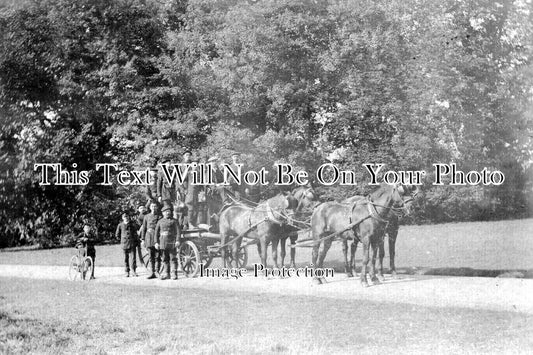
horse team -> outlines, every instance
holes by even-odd
[[[286,239],[291,239],[291,267],[295,266],[295,247],[305,244],[312,245],[312,265],[322,269],[325,257],[334,239],[342,240],[346,273],[350,278],[355,270],[354,257],[358,242],[362,244],[363,258],[360,280],[363,286],[368,286],[367,275],[368,268],[372,283],[379,283],[379,276],[383,277],[384,235],[389,234],[389,249],[391,265],[391,273],[395,274],[394,251],[400,216],[409,214],[410,204],[419,191],[417,187],[405,185],[398,186],[384,184],[367,196],[354,196],[343,201],[318,203],[315,191],[309,187],[300,187],[289,193],[281,193],[255,206],[246,205],[242,203],[233,204],[222,209],[219,219],[219,228],[222,247],[221,251],[225,268],[227,260],[236,260],[243,238],[257,244],[262,265],[267,266],[267,246],[272,242],[272,252],[275,266],[279,267],[277,255],[277,246],[281,243],[281,266],[284,267]],[[312,237],[305,240],[298,240],[298,235],[305,231],[309,231]],[[379,269],[376,277],[375,262],[379,251]],[[353,241],[350,250],[351,254],[348,262],[348,243],[351,239]],[[315,278],[316,283],[325,283],[325,278]],[[226,253],[233,253],[233,258],[226,259]],[[311,214],[310,222],[303,220]]]

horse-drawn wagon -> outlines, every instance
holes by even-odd
[[[211,232],[205,229],[198,229],[182,231],[181,243],[177,252],[178,261],[180,268],[187,277],[194,277],[198,275],[200,271],[200,263],[205,267],[209,267],[214,258],[221,257],[221,241],[220,234]],[[229,253],[225,256],[229,259],[228,262],[234,263],[239,267],[246,267],[248,258],[247,246],[242,246],[239,249],[236,262],[233,258],[233,254]],[[148,270],[150,268],[149,251],[143,248],[143,263]]]
[[[288,235],[284,229],[294,221],[294,216],[302,206],[307,206],[314,196],[309,196],[308,189],[300,188],[289,194],[279,194],[259,204],[253,204],[234,200],[230,203],[214,209],[216,217],[211,221],[214,226],[182,231],[181,242],[178,252],[178,262],[187,277],[195,277],[200,271],[200,264],[207,268],[216,257],[221,257],[224,266],[228,266],[240,268],[246,267],[248,258],[247,246],[257,243],[262,262],[266,266],[266,247],[271,241],[275,241],[276,248],[281,235]],[[143,263],[148,269],[149,265],[149,251],[143,250]]]

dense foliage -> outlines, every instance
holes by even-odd
[[[181,150],[192,147],[202,159],[217,153],[226,160],[234,150],[243,152],[242,159],[250,169],[269,168],[281,161],[312,173],[329,158],[342,168],[357,172],[358,186],[318,186],[324,200],[369,191],[362,163],[386,163],[386,169],[432,170],[432,163],[456,163],[461,170],[500,169],[507,177],[500,187],[468,186],[432,186],[430,176],[413,222],[422,223],[524,217],[530,213],[532,195],[533,45],[533,14],[530,1],[493,0],[422,2],[417,0],[373,1],[324,1],[282,0],[278,1],[194,0],[145,1],[141,0],[52,0],[0,5],[0,246],[24,243],[59,244],[79,230],[81,221],[91,219],[104,239],[110,239],[120,211],[130,207],[142,197],[140,188],[100,185],[102,171],[95,171],[96,163],[119,162],[122,169],[149,167],[165,156],[178,163]],[[40,186],[32,165],[37,162],[61,163],[66,170],[90,170],[91,182],[85,186]],[[272,185],[262,191],[265,196],[274,192]]]

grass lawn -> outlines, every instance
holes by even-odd
[[[313,297],[299,297],[210,291],[195,289],[168,289],[102,284],[85,284],[60,281],[0,278],[0,353],[86,353],[95,354],[118,353],[219,353],[274,354],[295,353],[424,353],[532,353],[533,341],[530,336],[533,329],[533,316],[514,313],[503,313],[477,310],[433,308],[366,301],[343,301]]]
[[[488,222],[455,223],[436,225],[412,226],[401,226],[397,241],[396,264],[400,272],[411,273],[421,269],[427,269],[441,275],[494,276],[502,270],[516,270],[527,271],[528,277],[533,277],[533,219]],[[47,250],[0,250],[0,264],[21,264],[66,265],[74,251],[73,247]],[[96,266],[123,266],[123,256],[119,245],[97,246]],[[325,266],[334,267],[339,271],[344,270],[341,242],[334,242],[325,262]],[[296,260],[299,265],[309,265],[311,258],[311,248],[297,248]],[[250,255],[248,265],[260,262],[255,246],[248,247]],[[360,267],[361,248],[357,251],[358,265]],[[388,247],[386,246],[387,258],[384,263],[388,269]],[[221,266],[220,261],[214,261],[213,267]],[[269,264],[272,260],[269,252]]]

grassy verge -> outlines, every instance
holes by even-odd
[[[0,279],[0,353],[88,353],[92,354],[121,353],[247,353],[251,354],[388,352],[457,353],[488,352],[523,353],[533,351],[533,342],[530,337],[533,317],[528,315],[457,309],[442,309],[361,301],[343,301],[311,297],[241,294],[185,289],[160,289],[100,284],[83,285],[79,283],[18,279]]]

